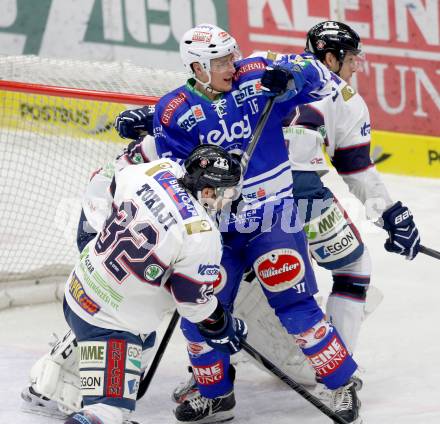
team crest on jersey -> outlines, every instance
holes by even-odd
[[[216,101],[211,104],[211,106],[216,112],[219,118],[221,118],[225,115],[227,115],[227,110],[226,112],[227,104],[227,100],[225,99],[221,99],[217,101]]]
[[[198,213],[195,206],[186,190],[180,185],[175,175],[170,172],[166,171],[156,174],[154,177],[155,179],[167,193],[171,199],[176,205],[178,209],[180,214],[184,220],[187,219],[198,216]]]
[[[163,268],[156,264],[151,264],[146,268],[144,272],[144,276],[147,281],[154,281],[161,276],[164,272]]]
[[[257,277],[265,289],[272,292],[280,292],[293,287],[303,279],[305,272],[305,266],[303,260],[298,252],[293,249],[283,248],[285,249],[276,249],[258,258],[255,263],[255,267],[257,271]]]

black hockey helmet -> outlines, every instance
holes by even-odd
[[[340,63],[343,62],[346,52],[351,52],[357,55],[361,53],[361,47],[360,38],[356,31],[347,25],[343,23],[335,21],[324,21],[314,26],[308,31],[305,51],[309,52],[316,56],[321,61],[323,61],[327,52],[332,52]]]
[[[223,196],[222,189],[237,186],[241,179],[241,166],[238,160],[221,147],[215,145],[203,144],[194,149],[184,163],[186,172],[181,181],[184,186],[198,199],[198,192],[204,188],[209,187],[215,189],[217,196]]]

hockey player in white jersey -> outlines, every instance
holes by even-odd
[[[112,212],[101,225],[102,230],[83,248],[78,262],[66,283],[63,307],[66,320],[76,337],[76,343],[68,337],[60,344],[72,342],[68,347],[74,351],[63,350],[68,361],[54,360],[59,349],[55,349],[34,366],[32,384],[28,395],[35,394],[61,402],[63,411],[74,410],[65,424],[122,424],[130,411],[135,409],[136,397],[142,372],[142,358],[146,350],[153,348],[155,331],[164,313],[175,305],[180,315],[194,323],[205,338],[206,349],[214,348],[231,354],[239,350],[240,339],[247,334],[246,325],[223,308],[213,293],[213,284],[219,272],[222,249],[221,236],[210,215],[231,201],[236,194],[235,188],[241,177],[240,163],[218,146],[198,146],[185,161],[185,171],[177,164],[167,159],[125,168],[116,174],[111,185],[113,200]],[[74,393],[74,384],[65,391],[61,386],[64,382],[60,375],[64,370],[68,375],[74,373],[75,356],[78,362],[80,393]],[[225,408],[219,403],[213,406],[220,417],[226,408],[226,418],[232,405]]]
[[[371,265],[367,248],[363,243],[359,233],[333,194],[319,178],[329,170],[322,151],[323,146],[331,159],[332,163],[351,191],[365,206],[368,219],[378,221],[389,234],[385,246],[386,250],[400,254],[411,260],[417,255],[420,242],[419,234],[409,210],[399,202],[393,202],[370,157],[370,138],[371,126],[368,108],[362,97],[349,84],[353,73],[357,70],[358,56],[361,52],[360,38],[352,28],[340,22],[326,21],[316,25],[308,31],[306,50],[312,53],[333,72],[333,94],[324,100],[308,105],[299,105],[291,124],[283,130],[288,144],[294,179],[294,195],[307,223],[306,228],[312,255],[319,265],[332,271],[333,287],[327,305],[327,314],[341,331],[344,340],[352,352],[355,348],[364,314],[365,301],[370,280]]]

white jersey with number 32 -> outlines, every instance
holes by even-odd
[[[82,252],[80,259],[66,284],[65,294],[67,302],[74,312],[88,323],[101,327],[118,329],[138,334],[148,333],[154,330],[160,322],[163,313],[173,307],[173,298],[181,315],[194,322],[198,322],[208,317],[216,307],[217,301],[213,295],[213,282],[217,279],[222,250],[220,233],[205,210],[177,181],[183,175],[182,167],[166,158],[148,163],[127,167],[117,173],[111,187],[114,201],[112,211],[101,230]]]

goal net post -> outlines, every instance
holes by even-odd
[[[184,83],[186,74],[141,67],[126,63],[87,62],[41,58],[33,56],[0,56],[0,220],[0,309],[11,306],[44,302],[62,297],[62,287],[77,258],[76,234],[81,208],[82,195],[90,177],[95,170],[114,160],[128,142],[119,137],[113,126],[114,119],[121,111],[154,103],[164,94]]]

